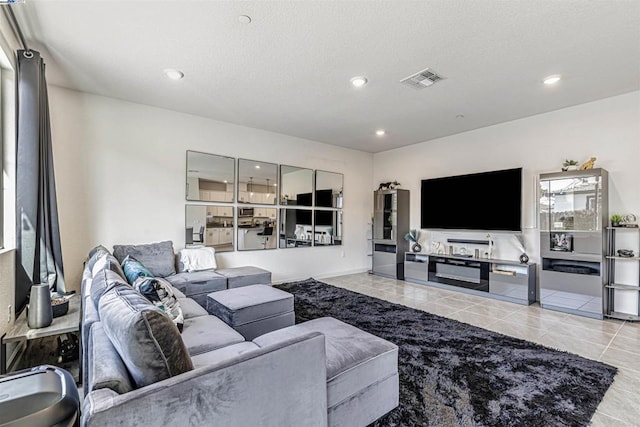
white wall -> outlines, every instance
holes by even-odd
[[[172,239],[176,250],[184,246],[186,150],[191,150],[337,172],[345,173],[344,246],[223,253],[217,255],[218,263],[224,266],[257,265],[272,271],[274,281],[324,276],[346,272],[367,270],[370,260],[366,255],[366,224],[370,217],[372,201],[371,183],[373,155],[329,145],[170,111],[50,86],[50,101],[55,167],[65,272],[70,287],[78,289],[83,261],[90,248],[96,244],[141,243]]]
[[[640,114],[640,91],[627,94],[493,126],[385,152],[374,155],[374,183],[398,180],[403,188],[411,190],[411,228],[420,228],[420,184],[422,179],[519,167],[523,167],[523,224],[529,256],[538,263],[539,241],[535,212],[535,177],[540,173],[560,170],[564,158],[585,161],[591,156],[597,157],[596,166],[609,170],[609,213],[633,213],[640,217]],[[517,259],[519,252],[513,234],[494,234],[496,258]],[[466,237],[476,239],[485,237],[486,233],[448,233],[432,232],[423,234],[422,240],[429,249],[430,241],[446,241],[447,236]],[[446,201],[433,201],[433,209],[447,209]],[[501,203],[497,194],[487,196],[487,203]],[[631,302],[620,309],[629,310],[635,306]]]

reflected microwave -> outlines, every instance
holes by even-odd
[[[239,208],[238,216],[241,217],[253,217],[254,215],[254,208]]]

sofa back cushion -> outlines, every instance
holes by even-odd
[[[99,301],[108,288],[116,284],[126,284],[126,281],[118,274],[108,269],[101,269],[96,272],[92,279],[91,285],[89,291],[89,295],[97,311],[99,305]]]
[[[105,255],[110,253],[107,248],[101,245],[98,245],[90,250],[86,264],[88,266],[89,270],[92,270],[95,263],[98,259]]]
[[[176,326],[165,313],[128,285],[118,284],[109,288],[100,299],[99,306],[99,314],[105,332],[122,359],[137,387],[142,387],[171,377],[192,370],[193,366],[184,343]]]
[[[124,272],[119,262],[113,255],[109,254],[104,254],[96,260],[92,268],[91,272],[94,277],[100,270],[107,269],[112,271],[117,274],[123,279],[125,278]]]
[[[85,394],[98,389],[107,388],[112,390],[120,394],[126,393],[134,389],[126,367],[118,353],[104,331],[103,327],[101,322],[97,322],[92,325],[89,336],[89,343],[87,347],[87,381],[85,384]]]
[[[140,262],[156,277],[164,277],[175,274],[175,257],[172,243],[170,240],[156,243],[139,245],[114,245],[114,255],[121,264],[128,255],[133,257]]]

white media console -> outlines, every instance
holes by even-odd
[[[485,296],[517,303],[529,305],[536,301],[536,263],[523,264],[516,261],[474,258],[464,256],[416,253],[406,252],[404,263],[404,276],[405,281]]]

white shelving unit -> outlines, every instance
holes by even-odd
[[[640,246],[640,228],[618,227],[607,227],[608,237],[608,255],[606,256],[608,268],[607,273],[607,281],[605,285],[604,293],[605,317],[623,320],[634,321],[640,321],[640,256],[637,256]],[[616,242],[616,234],[620,232],[636,233],[638,237],[636,247],[633,249],[636,256],[632,257],[623,257],[617,255],[617,250],[621,249]],[[636,312],[632,314],[616,311],[615,299],[618,292],[631,292],[637,294]],[[633,268],[634,264],[638,271],[638,277],[635,284],[628,284],[618,283],[616,269],[621,268]]]

